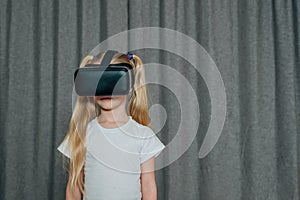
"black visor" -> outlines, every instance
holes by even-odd
[[[74,74],[75,93],[80,96],[102,96],[123,95],[127,95],[134,84],[134,75],[133,70],[131,65],[127,63],[122,63],[105,65],[103,62],[100,64],[89,64],[82,68],[77,69]]]

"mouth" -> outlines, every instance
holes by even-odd
[[[113,98],[110,96],[103,96],[105,97],[101,97],[100,100],[111,100]]]

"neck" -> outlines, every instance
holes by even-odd
[[[101,122],[118,122],[127,121],[128,119],[128,115],[125,109],[122,108],[122,106],[119,107],[113,110],[107,110],[101,109],[101,113],[98,117],[98,120]]]

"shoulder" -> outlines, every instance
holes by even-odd
[[[87,125],[87,129],[93,128],[97,125],[96,122],[96,118],[94,118],[90,120]]]
[[[143,138],[151,137],[151,136],[155,135],[154,131],[149,127],[141,124],[137,122],[133,119],[132,118],[131,129],[132,133],[138,134],[137,135],[138,137]]]
[[[86,134],[88,135],[91,131],[92,133],[94,129],[95,130],[97,126],[97,123],[96,118],[94,118],[90,120],[87,125],[86,130]]]

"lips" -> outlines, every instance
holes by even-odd
[[[101,97],[100,100],[111,100],[113,98],[109,96],[103,96],[105,97]]]

